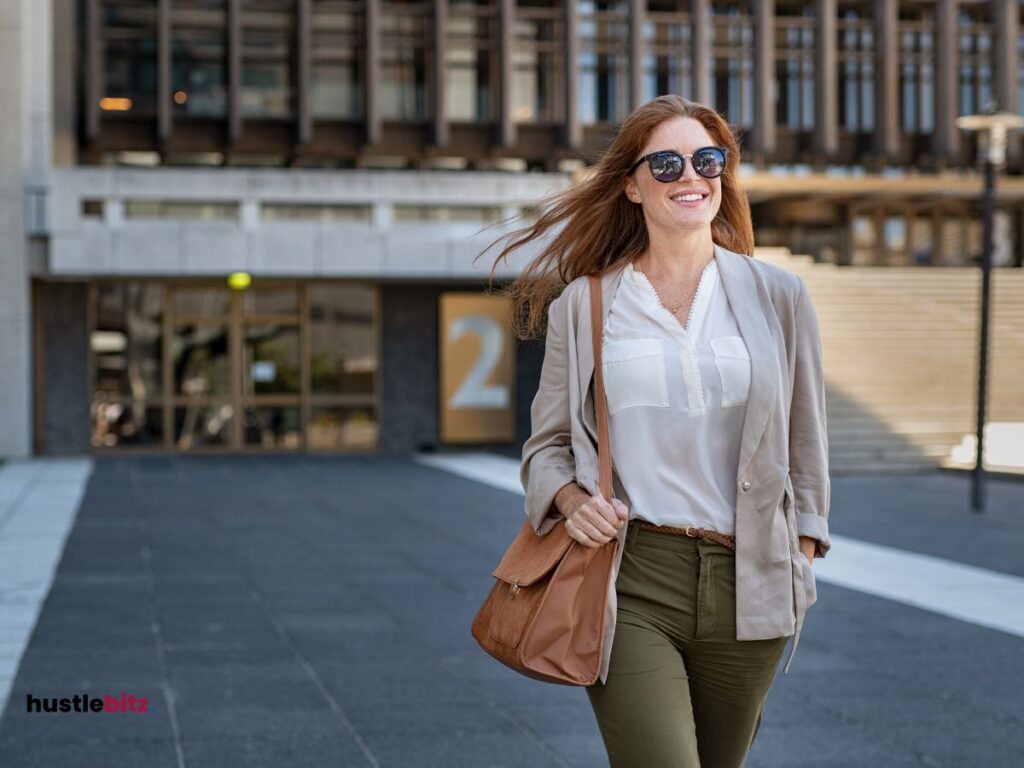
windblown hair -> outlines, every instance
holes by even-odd
[[[715,144],[729,149],[726,172],[721,176],[722,197],[720,208],[711,225],[713,241],[734,252],[753,255],[754,239],[749,203],[736,175],[740,161],[739,142],[726,120],[711,108],[674,94],[656,97],[633,111],[620,125],[608,148],[603,152],[584,181],[541,199],[538,205],[540,213],[536,221],[497,238],[480,255],[502,240],[508,240],[491,269],[491,280],[499,263],[515,250],[545,236],[558,225],[565,224],[522,271],[501,293],[514,299],[513,328],[519,339],[537,338],[545,330],[548,304],[576,277],[598,273],[617,262],[638,258],[648,246],[648,235],[642,208],[628,199],[623,191],[628,171],[638,159],[654,129],[666,120],[682,116],[697,119],[707,130]]]

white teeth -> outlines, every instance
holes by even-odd
[[[694,193],[692,194],[686,194],[678,196],[671,198],[675,201],[680,201],[689,202],[701,200],[705,195],[698,193]]]

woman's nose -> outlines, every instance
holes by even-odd
[[[692,157],[687,157],[685,160],[684,172],[682,178],[692,181],[699,180],[701,177],[695,170]]]

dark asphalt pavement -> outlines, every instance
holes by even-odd
[[[584,691],[524,679],[487,657],[469,636],[470,620],[492,584],[489,574],[522,522],[522,498],[399,457],[100,457],[0,723],[0,767],[213,766],[523,767],[608,765]],[[777,675],[749,768],[900,768],[904,766],[1012,768],[1024,765],[1024,639],[821,582],[789,676]],[[936,474],[833,479],[832,532],[1024,576],[1024,482],[991,483],[989,512],[975,517],[966,512],[967,477]],[[123,693],[148,699],[150,713],[26,713],[26,698]]]

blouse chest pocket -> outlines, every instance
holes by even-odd
[[[605,341],[602,349],[604,382],[609,414],[613,414],[626,408],[640,406],[669,407],[663,349],[661,341],[655,338],[642,338],[616,341]]]
[[[741,336],[727,336],[709,340],[714,354],[715,364],[720,376],[722,388],[722,407],[741,405],[747,402],[751,377],[751,364],[749,352]]]

